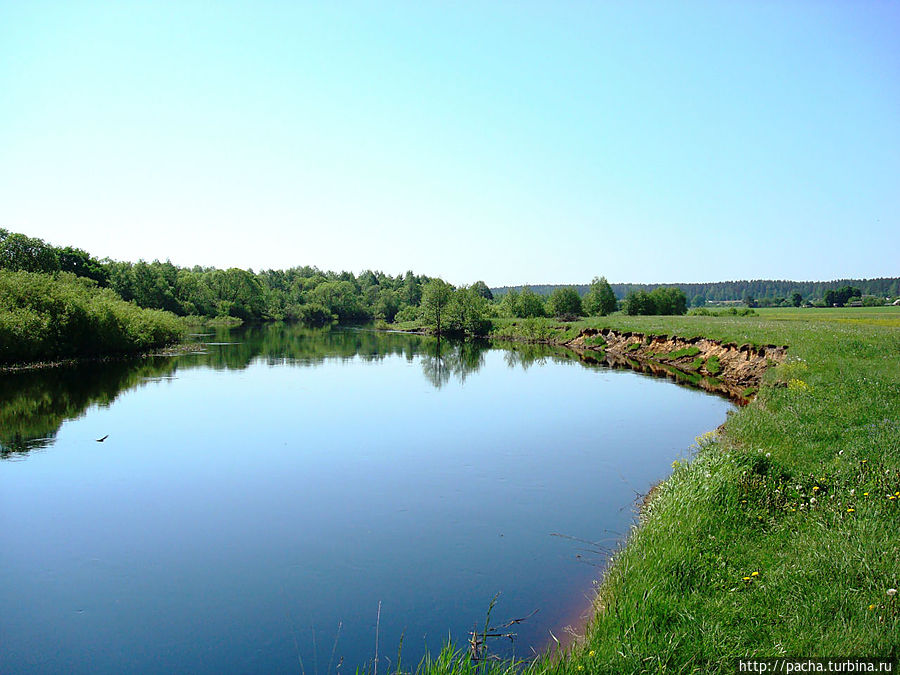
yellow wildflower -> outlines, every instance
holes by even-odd
[[[759,576],[759,572],[757,571],[755,571],[751,573],[751,577],[754,577]]]
[[[875,609],[875,605],[873,604],[872,604],[868,606],[868,610],[870,611]]]
[[[594,650],[590,650],[588,654],[589,657],[591,657],[595,656],[596,652]]]
[[[851,513],[855,511],[855,509],[851,507],[848,507],[846,511]]]

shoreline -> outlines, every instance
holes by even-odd
[[[94,363],[99,364],[120,361],[134,360],[157,357],[173,357],[202,351],[202,343],[196,342],[178,342],[167,346],[145,351],[116,353],[101,355],[72,357],[54,360],[0,365],[0,375],[7,374],[76,366]]]

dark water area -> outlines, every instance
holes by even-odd
[[[462,645],[497,595],[493,624],[538,612],[513,629],[519,637],[492,645],[494,653],[526,657],[586,609],[606,556],[633,523],[636,496],[670,473],[672,460],[684,457],[696,436],[719,425],[732,405],[723,399],[640,374],[581,363],[572,353],[539,346],[452,342],[411,335],[267,325],[204,334],[201,352],[0,376],[0,673],[335,673],[373,664],[378,623],[379,670],[393,665],[402,638],[404,664],[413,665],[428,649],[436,653],[449,636]]]

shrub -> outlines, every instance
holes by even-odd
[[[97,287],[96,282],[70,273],[61,273],[54,276],[32,272],[0,270],[0,363],[6,363],[143,351],[177,341],[183,335],[184,325],[173,313],[157,310],[145,310],[121,299],[111,290]]]

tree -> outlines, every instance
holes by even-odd
[[[601,315],[607,315],[616,311],[618,304],[617,299],[610,285],[605,277],[601,277],[599,281],[600,307]]]
[[[15,233],[11,234],[4,230],[4,236],[0,237],[0,268],[9,269],[15,271],[22,271],[46,273],[52,273],[60,270],[58,255],[55,249],[40,239],[28,237],[22,234]]]
[[[531,318],[545,316],[546,314],[543,298],[534,292],[526,285],[522,290],[518,297],[516,308],[516,316],[519,318]]]
[[[648,315],[657,313],[653,300],[648,292],[642,291],[633,291],[628,293],[624,301],[624,310],[627,315]]]
[[[446,307],[446,330],[471,335],[483,335],[487,327],[486,315],[487,301],[474,287],[456,289],[452,294],[451,298]]]
[[[320,284],[308,293],[310,303],[322,305],[331,313],[337,315],[340,321],[356,320],[368,318],[368,313],[361,303],[355,287],[350,281],[344,280],[337,281],[327,281]]]
[[[658,287],[649,294],[653,304],[654,314],[667,315],[682,315],[686,313],[687,309],[687,298],[683,291],[675,287]]]
[[[480,280],[471,285],[472,290],[485,299],[490,301],[494,299],[493,295],[489,287],[484,283],[486,282]]]
[[[399,310],[400,306],[400,301],[399,294],[393,290],[383,289],[378,292],[374,305],[374,313],[376,318],[382,319],[388,322],[393,322],[394,318]]]
[[[577,291],[571,287],[557,287],[552,292],[548,302],[548,308],[551,314],[558,317],[569,316],[579,316],[583,313],[581,299]]]
[[[802,295],[798,292],[793,292],[791,296],[791,304],[795,307],[800,307],[803,300]]]
[[[703,307],[706,303],[706,297],[701,294],[696,294],[693,298],[691,303],[692,307]]]
[[[687,298],[683,291],[677,288],[658,287],[650,293],[639,291],[629,293],[624,302],[625,313],[631,315],[651,315],[655,314],[674,315],[686,314],[687,308]]]
[[[594,277],[590,285],[590,289],[583,299],[583,307],[585,312],[589,315],[594,315],[605,316],[615,311],[617,306],[617,301],[614,292],[605,277]]]
[[[440,279],[432,279],[422,288],[422,298],[421,302],[424,318],[428,325],[434,327],[435,333],[440,335],[442,331],[442,319],[446,309],[447,305],[450,301],[453,293],[453,287],[449,284]]]

